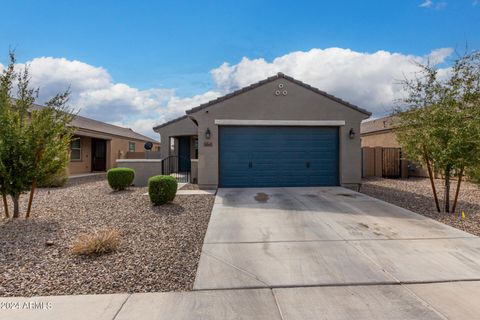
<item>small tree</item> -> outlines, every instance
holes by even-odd
[[[30,88],[28,66],[17,75],[14,70],[15,58],[13,53],[10,53],[10,64],[1,76],[0,103],[0,119],[2,123],[0,131],[0,190],[3,199],[6,217],[8,217],[8,207],[6,199],[8,194],[13,200],[13,218],[19,218],[19,200],[22,193],[30,191],[30,196],[27,209],[26,218],[30,216],[33,198],[37,183],[41,183],[50,176],[66,169],[69,156],[69,145],[72,138],[74,129],[68,126],[74,116],[67,107],[69,92],[57,95],[46,103],[46,107],[36,107],[34,103],[38,95],[38,91]],[[18,87],[16,99],[12,99],[12,84],[16,79]]]
[[[434,180],[434,171],[441,172],[445,179],[444,211],[450,213],[450,191],[451,177],[457,175],[458,181],[452,211],[455,211],[462,179],[466,170],[473,171],[480,166],[480,52],[476,51],[458,58],[454,62],[447,75],[440,75],[437,69],[430,65],[418,65],[421,69],[420,76],[412,80],[405,80],[403,84],[408,96],[402,100],[404,104],[393,112],[396,117],[396,134],[399,142],[409,158],[414,161],[424,164],[428,170],[437,209],[440,213],[440,207],[437,196]]]

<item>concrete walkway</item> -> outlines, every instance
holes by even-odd
[[[150,293],[84,296],[26,298],[0,298],[0,319],[259,319],[356,319],[480,319],[480,239],[471,235],[384,202],[341,188],[280,188],[276,189],[219,189],[208,228],[193,292]]]
[[[453,319],[464,320],[480,319],[480,305],[478,301],[480,290],[480,282],[451,282],[443,283],[404,285],[336,286],[330,287],[307,287],[271,289],[221,290],[182,292],[97,295],[61,296],[25,298],[0,298],[0,319],[17,320],[36,320],[40,319],[57,320],[120,320],[173,320],[195,320],[199,319],[222,320],[306,320],[329,319],[333,320],[410,319]]]

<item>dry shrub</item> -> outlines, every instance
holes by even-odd
[[[120,235],[117,229],[104,229],[103,230],[99,230],[92,233],[84,234],[80,235],[74,242],[71,249],[74,254],[81,255],[98,255],[102,254],[116,251],[119,245],[120,241]]]

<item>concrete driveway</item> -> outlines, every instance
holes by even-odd
[[[219,189],[206,236],[194,288],[200,289],[265,288],[312,286],[415,283],[445,281],[480,280],[480,239],[472,235],[398,207],[350,190],[338,188]]]
[[[248,292],[272,296],[282,319],[480,319],[478,299],[480,291],[480,238],[448,226],[401,208],[344,188],[329,187],[325,188],[295,188],[219,189],[205,239],[194,288],[198,292],[210,292],[217,289],[230,289],[222,292]]]

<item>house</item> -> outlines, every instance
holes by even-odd
[[[68,174],[73,175],[106,171],[116,166],[116,159],[137,158],[159,158],[160,142],[135,132],[131,129],[118,126],[77,115],[76,115],[69,125],[76,129],[70,147],[70,161],[68,167]],[[46,106],[34,104],[32,110],[43,108]],[[152,148],[147,151],[144,146],[147,142],[151,144]]]
[[[384,177],[407,178],[410,176],[424,177],[428,176],[427,171],[420,165],[408,161],[403,153],[393,130],[395,122],[395,117],[389,116],[362,122],[360,131],[362,151],[362,177]]]
[[[70,124],[76,128],[74,139],[71,143],[71,148],[70,161],[68,169],[70,174],[79,174],[92,172],[105,171],[116,166],[116,159],[135,158],[144,158],[149,156],[149,152],[159,152],[160,148],[160,142],[140,134],[131,129],[113,125],[77,115]],[[152,146],[151,151],[145,150],[145,145],[148,141]]]
[[[389,116],[381,118],[367,121],[361,123],[360,135],[361,137],[361,147],[379,147],[400,148],[400,146],[393,131],[394,117]]]
[[[361,182],[360,122],[372,115],[368,111],[310,86],[289,76],[279,73],[274,76],[186,111],[186,115],[155,127],[154,131],[160,134],[162,143],[161,158],[172,157],[178,161],[179,171],[192,169],[192,174],[201,188],[230,187],[337,186],[358,186]],[[185,163],[184,159],[194,159]]]

